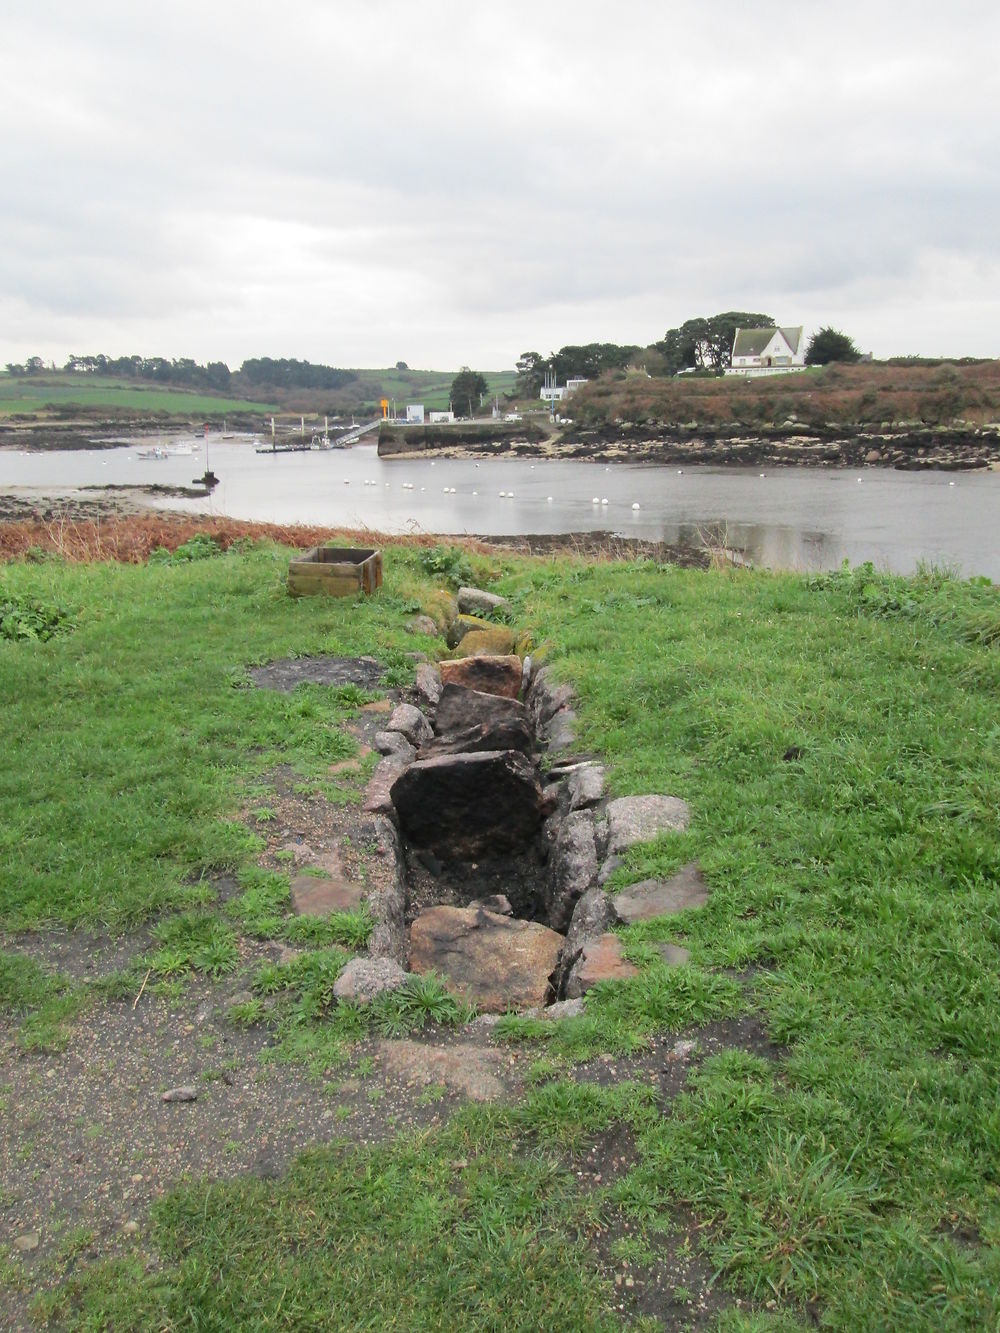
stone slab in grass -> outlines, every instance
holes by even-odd
[[[408,974],[393,959],[355,957],[349,961],[341,971],[334,984],[334,996],[340,1000],[352,1000],[361,1005],[371,1003],[378,995],[400,989],[408,979]]]
[[[360,908],[365,895],[364,887],[339,874],[325,874],[321,875],[299,874],[293,880],[291,886],[291,899],[293,911],[300,915],[323,916],[336,912],[354,911]]]
[[[610,802],[607,807],[608,835],[607,854],[615,854],[635,844],[653,840],[661,833],[668,831],[679,832],[687,829],[690,819],[690,808],[686,802],[676,797],[660,795],[645,795],[619,798]]]
[[[487,1102],[499,1099],[504,1093],[504,1086],[501,1080],[502,1058],[498,1051],[469,1043],[442,1048],[432,1047],[427,1044],[406,1040],[381,1040],[376,1047],[377,1057],[386,1072],[408,1083],[423,1086],[441,1086],[477,1102]]]
[[[417,973],[438,972],[450,989],[486,1012],[502,1013],[511,1008],[522,1009],[544,1004],[549,993],[549,980],[558,963],[564,940],[560,934],[540,924],[500,915],[478,908],[438,906],[421,913],[411,925],[410,970]]]
[[[669,879],[648,879],[632,885],[613,897],[613,909],[622,922],[630,924],[703,906],[707,903],[710,889],[697,862],[690,862]]]
[[[460,614],[487,616],[499,608],[509,606],[508,600],[501,596],[481,589],[463,586],[458,589],[456,598]]]
[[[625,959],[621,940],[617,935],[606,933],[594,939],[587,940],[579,957],[571,968],[565,990],[566,999],[578,998],[584,995],[598,983],[603,981],[627,979],[638,975],[638,969]]]

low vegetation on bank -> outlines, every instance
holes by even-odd
[[[642,424],[760,427],[795,422],[809,429],[856,426],[898,428],[905,425],[942,426],[961,422],[977,426],[1000,421],[1000,361],[919,365],[879,363],[817,367],[797,373],[749,379],[741,376],[687,375],[653,379],[641,374],[607,377],[582,387],[571,400],[571,414],[576,425],[607,425],[619,422]]]
[[[49,1260],[6,1252],[2,1270],[12,1309],[63,1328],[203,1328],[596,1329],[700,1327],[743,1333],[813,1328],[947,1330],[994,1327],[1000,1318],[1000,979],[1000,726],[1000,600],[995,586],[933,569],[902,579],[866,567],[813,576],[680,569],[655,562],[523,557],[478,546],[385,545],[385,586],[371,599],[288,598],[288,545],[187,528],[77,549],[7,542],[0,603],[30,609],[47,631],[0,636],[4,765],[0,781],[0,1003],[6,1064],[43,1060],[55,1079],[95,1012],[158,1005],[165,1026],[184,1020],[187,988],[246,968],[248,940],[289,940],[288,871],[260,868],[269,774],[333,801],[356,801],[367,769],[345,726],[376,694],[354,687],[302,686],[289,693],[252,688],[253,665],[320,654],[377,658],[389,688],[412,681],[414,647],[445,648],[404,628],[416,609],[435,609],[447,580],[469,578],[504,594],[556,677],[574,684],[586,748],[603,756],[614,795],[656,791],[685,797],[694,812],[689,830],[634,849],[610,887],[665,874],[697,859],[712,890],[707,907],[622,930],[637,977],[599,985],[582,1016],[553,1023],[504,1018],[496,1039],[531,1058],[526,1090],[517,1101],[459,1109],[441,1126],[358,1143],[337,1113],[344,1070],[357,1074],[367,1021],[332,1001],[332,976],[366,938],[363,919],[338,920],[303,939],[294,965],[248,974],[249,997],[232,1022],[254,1025],[277,994],[277,1058],[302,1059],[327,1089],[334,1116],[287,1172],[174,1181],[125,1242],[69,1231]],[[52,933],[99,930],[137,941],[121,972],[90,982],[61,973],[40,947]],[[675,1271],[680,1260],[704,1265],[713,1302],[699,1309],[678,1277],[641,1310],[627,1304],[634,1277]],[[459,1008],[429,987],[388,1017],[397,1033],[464,1020]],[[673,1093],[662,1092],[663,1040],[699,1040],[715,1024],[716,1053],[700,1052]],[[0,1203],[12,1226],[35,1167],[29,1147]],[[585,1155],[611,1142],[614,1167],[584,1178]],[[683,944],[691,962],[667,968],[656,945]]]

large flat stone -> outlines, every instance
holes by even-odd
[[[533,766],[523,754],[510,750],[438,756],[416,762],[399,773],[389,792],[403,831],[415,845],[429,848],[445,860],[459,860],[523,849],[536,835],[542,818],[542,792]]]
[[[457,598],[458,609],[460,613],[476,616],[488,616],[495,610],[509,605],[508,599],[481,589],[462,586],[458,589]]]
[[[293,880],[291,886],[291,899],[294,912],[301,915],[323,916],[335,912],[355,911],[360,907],[365,896],[365,888],[342,875],[323,875],[299,874]]]
[[[621,941],[618,936],[608,933],[584,943],[582,951],[570,971],[565,990],[566,999],[580,998],[601,981],[626,979],[638,975],[638,969],[625,959]]]
[[[689,825],[690,809],[686,802],[678,798],[659,794],[618,798],[607,805],[608,837],[607,854],[615,854],[635,844],[652,840],[665,831],[684,831]]]
[[[513,655],[492,656],[480,655],[459,658],[441,662],[439,668],[443,684],[452,683],[489,693],[516,699],[520,693],[522,681],[522,663],[520,657]]]
[[[708,900],[710,889],[696,861],[685,866],[669,879],[650,879],[631,885],[612,899],[615,914],[623,923],[630,924],[703,906]]]
[[[549,978],[557,966],[564,937],[545,926],[475,908],[438,906],[421,913],[412,924],[410,939],[410,970],[419,973],[438,972],[449,988],[484,1011],[497,1013],[544,1004],[549,992]]]
[[[517,750],[528,755],[533,747],[534,734],[526,708],[516,700],[450,684],[443,687],[434,724],[435,739],[421,749],[422,758],[437,754],[492,750]]]
[[[504,655],[512,653],[515,643],[515,636],[512,630],[501,626],[490,626],[489,628],[469,631],[461,638],[459,646],[465,656],[495,655]]]
[[[499,1099],[505,1091],[501,1080],[502,1058],[499,1052],[478,1045],[466,1044],[443,1048],[406,1040],[382,1040],[377,1045],[377,1056],[385,1071],[411,1085],[444,1087],[477,1102],[487,1102]]]

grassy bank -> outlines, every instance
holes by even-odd
[[[598,988],[582,1017],[555,1024],[504,1018],[499,1039],[530,1067],[522,1096],[369,1146],[325,1141],[275,1179],[190,1180],[167,1191],[124,1253],[93,1242],[47,1273],[34,1317],[77,1328],[215,1327],[459,1329],[618,1328],[625,1288],[614,1276],[673,1270],[690,1250],[716,1278],[717,1302],[701,1309],[675,1277],[632,1326],[740,1330],[989,1328],[999,1320],[1000,869],[1000,602],[995,588],[930,573],[907,581],[866,569],[813,578],[478,554],[429,559],[417,548],[389,547],[380,597],[330,602],[285,597],[285,550],[236,544],[225,556],[139,565],[11,562],[0,570],[1,596],[36,634],[0,639],[5,765],[0,781],[0,922],[9,934],[0,973],[7,1060],[69,1060],[88,1013],[131,1003],[145,972],[150,992],[183,1006],[186,986],[237,969],[246,937],[288,939],[287,878],[259,869],[262,781],[278,765],[303,787],[354,800],[330,767],[357,757],[343,726],[370,695],[313,685],[285,694],[248,688],[247,667],[280,657],[326,653],[377,656],[393,684],[411,679],[406,617],[433,599],[449,570],[501,590],[580,698],[581,743],[605,756],[614,793],[665,792],[686,797],[695,812],[690,830],[634,851],[614,884],[668,873],[697,858],[713,890],[707,908],[623,931],[638,977]],[[316,1041],[335,1027],[342,1055],[366,1035],[365,1020],[329,1000],[329,972],[364,938],[342,921],[315,939],[295,975],[271,971],[253,994],[288,991],[276,1031]],[[145,922],[156,934],[125,975],[82,986],[31,956],[31,943],[55,927],[135,930]],[[768,1042],[731,1039],[694,1063],[677,1096],[662,1093],[657,1040],[756,1020]],[[621,1145],[615,1172],[581,1179],[582,1154],[609,1139]],[[692,962],[668,969],[655,945],[684,943]],[[29,1300],[33,1277],[8,1258],[4,1277]],[[409,1004],[446,1019],[461,1018],[428,993]],[[219,876],[237,881],[236,897],[219,895]],[[267,1022],[251,1001],[240,1021]],[[326,1069],[332,1107],[340,1086]]]
[[[783,425],[789,418],[813,429],[835,426],[898,427],[906,423],[941,427],[963,422],[976,426],[1000,421],[1000,361],[991,361],[960,365],[916,366],[881,363],[816,367],[798,373],[759,378],[683,376],[661,379],[638,376],[604,379],[583,387],[570,401],[574,421],[583,426],[602,426],[616,422],[681,424],[693,422],[704,427]]]

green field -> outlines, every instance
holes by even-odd
[[[0,772],[0,1008],[8,1055],[57,1080],[100,1005],[129,1017],[145,974],[144,1014],[162,1012],[164,1047],[196,1020],[184,997],[197,978],[244,974],[247,995],[232,1020],[269,1033],[272,1058],[308,1063],[345,1138],[311,1149],[286,1172],[172,1182],[126,1246],[70,1234],[48,1270],[8,1253],[2,1272],[40,1322],[71,1328],[601,1330],[623,1328],[621,1274],[668,1273],[658,1310],[626,1328],[772,1333],[821,1329],[944,1333],[1000,1328],[1000,598],[996,587],[930,570],[906,579],[864,568],[814,576],[678,569],[648,561],[594,563],[385,547],[385,586],[375,598],[290,600],[283,589],[289,552],[263,544],[186,563],[72,566],[42,559],[1,568],[1,746],[16,759]],[[464,1020],[459,1006],[428,985],[371,1014],[331,998],[332,978],[365,935],[357,918],[307,925],[288,914],[288,875],[259,869],[260,835],[239,813],[249,801],[268,819],[265,777],[279,765],[308,791],[331,796],[330,765],[357,752],[341,727],[368,698],[360,690],[309,685],[287,694],[248,688],[248,664],[319,653],[377,656],[396,686],[412,679],[414,638],[403,627],[416,608],[437,608],[446,574],[507,595],[511,616],[577,692],[582,748],[604,757],[612,794],[669,792],[691,803],[691,829],[631,850],[611,889],[699,862],[712,889],[708,906],[620,931],[637,975],[592,990],[583,1016],[554,1023],[512,1016],[493,1029],[505,1049],[533,1059],[521,1098],[455,1111],[440,1126],[351,1141],[345,1071],[364,1087],[369,1024],[396,1037]],[[155,929],[118,979],[75,982],[30,954],[38,939],[103,925],[127,934],[145,922]],[[668,1100],[658,1090],[670,1041],[741,1016],[769,1040],[700,1051]],[[674,1271],[682,1249],[704,1265],[723,1308],[700,1315]],[[30,1103],[7,1108],[24,1191],[34,1168]],[[281,966],[244,963],[247,940],[293,941],[306,950]],[[604,1179],[582,1179],[581,1153],[611,1141],[620,1157]],[[691,962],[670,968],[656,946],[684,944]],[[213,875],[234,875],[238,890],[217,898]]]
[[[78,407],[88,412],[105,409],[115,413],[145,413],[184,416],[217,415],[226,413],[275,411],[272,405],[207,394],[132,383],[110,378],[60,373],[55,377],[41,375],[13,377],[0,373],[0,415],[44,413],[48,409],[67,409]]]
[[[382,396],[395,398],[398,411],[408,403],[422,403],[427,410],[447,410],[449,403],[449,390],[457,372],[374,370],[357,369],[353,372],[363,384],[378,383]],[[495,372],[483,371],[488,387],[488,398],[483,408],[488,407],[494,395],[501,397],[514,391],[516,377],[515,372]]]
[[[309,414],[355,410],[377,411],[380,397],[392,398],[401,412],[407,403],[423,403],[428,410],[447,409],[449,389],[456,372],[410,371],[359,369],[349,372],[358,378],[342,389],[286,391],[280,403],[255,401],[95,376],[61,372],[15,377],[0,371],[0,415],[70,415],[74,407],[89,415],[104,410],[112,414],[137,413],[191,417],[241,413],[268,414],[303,411]],[[514,390],[515,373],[511,372],[483,372],[489,386],[488,408],[494,394],[501,396]]]

